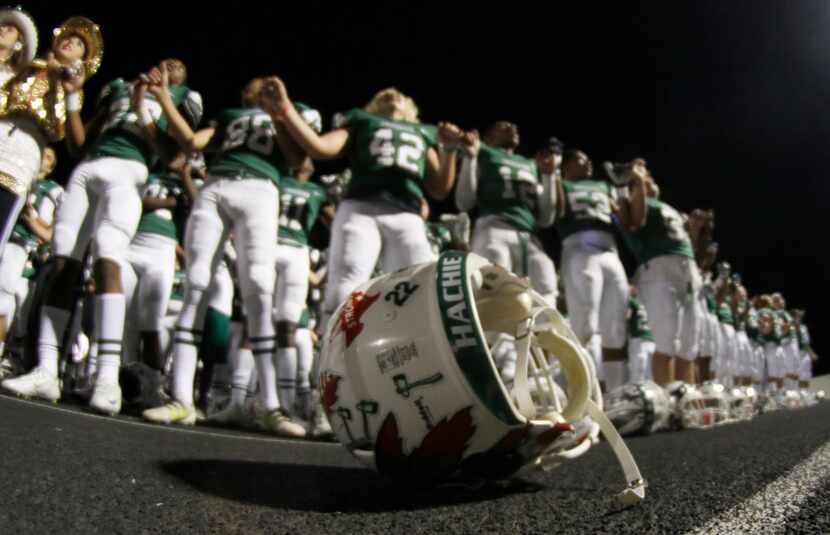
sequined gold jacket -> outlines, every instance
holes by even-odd
[[[62,85],[49,75],[46,62],[42,60],[34,60],[31,65],[9,81],[4,88],[0,89],[0,118],[20,116],[28,116],[36,122],[50,142],[60,141],[65,135],[66,112],[65,93]]]

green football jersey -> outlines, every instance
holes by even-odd
[[[350,142],[347,149],[352,175],[344,198],[366,198],[380,194],[401,204],[408,209],[418,212],[423,194],[422,184],[424,180],[427,149],[437,144],[437,130],[435,126],[394,120],[358,109],[353,109],[344,115],[339,125],[350,129]]]
[[[579,180],[575,181],[563,180],[562,185],[564,193],[564,204],[565,208],[563,216],[557,220],[556,227],[562,240],[575,233],[588,230],[597,230],[609,232],[614,232],[614,222],[611,203],[615,198],[615,190],[608,182],[593,180]]]
[[[759,336],[758,325],[759,320],[757,308],[750,306],[747,311],[746,318],[746,328],[747,336],[752,340],[758,341]]]
[[[143,212],[136,233],[147,233],[158,234],[177,240],[177,229],[172,209],[160,208],[155,210]],[[150,174],[143,190],[143,197],[152,197],[158,199],[164,199],[172,197],[180,197],[184,194],[183,187],[180,177],[173,172],[166,175]]]
[[[645,307],[637,298],[632,296],[629,300],[629,310],[630,312],[628,320],[628,334],[630,338],[637,338],[649,341],[654,341],[653,335],[650,329],[647,311]]]
[[[680,255],[695,259],[692,245],[681,216],[676,210],[667,204],[653,198],[647,198],[647,220],[645,225],[632,233],[625,233],[626,239],[639,263],[643,264],[654,258],[666,255]]]
[[[482,143],[477,157],[478,171],[477,200],[481,216],[494,215],[506,223],[520,230],[531,232],[535,229],[538,202],[542,189],[535,161],[520,155],[496,147],[492,147]]]
[[[719,322],[725,324],[734,326],[734,318],[731,307],[725,302],[718,305],[717,315]]]
[[[787,310],[776,310],[775,312],[781,327],[781,338],[782,342],[789,342],[796,334],[794,330],[794,320]]]
[[[46,179],[42,179],[32,183],[28,198],[28,202],[39,215],[46,203],[52,203],[54,208],[53,213],[53,217],[61,198],[64,189],[54,181]],[[27,250],[31,251],[37,248],[40,242],[35,234],[23,221],[21,217],[16,223],[12,231],[12,235],[13,239],[24,246]]]
[[[759,323],[772,324],[772,330],[766,334],[761,333],[760,336],[761,341],[766,343],[770,342],[779,343],[781,335],[781,327],[780,320],[774,310],[767,308],[763,308],[758,311]]]
[[[808,327],[803,323],[799,325],[797,332],[799,347],[802,350],[811,350],[811,340]]]
[[[444,225],[440,223],[436,223],[428,222],[426,225],[427,233],[427,237],[434,255],[437,256],[442,252],[449,249],[453,242],[452,232]]]
[[[137,161],[151,167],[157,156],[157,151],[147,139],[137,115],[131,108],[132,85],[120,78],[106,85],[102,91],[98,103],[98,107],[107,107],[107,116],[99,136],[90,152],[93,157],[107,156]],[[198,106],[189,102],[194,99],[193,92],[184,86],[170,86],[170,92],[174,103],[180,107],[189,98],[184,115],[194,126],[201,117],[201,98],[198,99]],[[167,124],[161,106],[152,95],[146,94],[144,107],[154,120],[160,132],[166,132]]]
[[[276,139],[277,132],[270,115],[258,107],[247,107],[224,110],[214,122],[215,133],[206,152],[216,153],[208,166],[210,175],[235,177],[239,176],[255,178],[270,179],[278,186],[282,175],[280,170],[286,168],[286,162]]]
[[[289,177],[283,177],[280,188],[279,241],[302,245],[308,245],[308,238],[322,207],[327,202],[327,195],[324,189],[315,183],[307,182],[301,182]]]

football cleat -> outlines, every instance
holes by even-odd
[[[304,427],[290,418],[281,407],[267,412],[261,418],[260,423],[263,429],[267,432],[278,436],[294,438],[302,438],[306,436],[306,431]]]
[[[193,407],[189,407],[177,401],[172,401],[162,406],[143,411],[142,415],[144,419],[154,423],[169,424],[174,423],[182,425],[194,425],[196,422],[196,412]]]
[[[122,395],[120,386],[117,384],[95,384],[93,388],[92,395],[89,402],[89,407],[99,413],[114,416],[118,414],[121,409]]]
[[[58,401],[61,395],[60,384],[58,379],[40,368],[36,367],[30,372],[24,375],[14,378],[4,380],[0,385],[4,389],[25,398],[36,398],[54,402]]]

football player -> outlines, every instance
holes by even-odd
[[[655,350],[654,338],[649,325],[648,314],[646,308],[638,299],[636,287],[631,286],[629,290],[629,302],[627,314],[628,338],[628,383],[640,383],[651,380],[650,364],[652,355]]]
[[[311,159],[306,157],[291,177],[284,177],[281,183],[279,229],[276,269],[277,273],[276,292],[274,299],[274,315],[277,338],[277,373],[281,406],[288,412],[293,411],[297,390],[298,366],[298,351],[295,334],[306,307],[306,301],[309,289],[310,266],[309,251],[309,235],[322,209],[328,202],[325,190],[309,180],[315,170]],[[305,363],[304,367],[307,371],[310,367]]]
[[[515,152],[520,141],[518,126],[507,121],[497,121],[488,128],[481,142],[476,131],[465,134],[462,163],[455,195],[456,206],[462,212],[469,212],[478,204],[480,214],[473,231],[472,251],[521,276],[529,277],[534,288],[551,303],[556,303],[557,281],[554,265],[535,233],[541,228],[551,227],[555,219],[558,169],[562,156],[562,144],[554,138],[540,150],[536,162]]]
[[[803,389],[809,388],[809,383],[812,378],[812,363],[818,359],[811,346],[809,330],[804,322],[804,311],[799,309],[794,309],[792,314],[794,319],[800,352],[799,387]]]
[[[60,202],[63,191],[61,186],[47,177],[55,168],[57,161],[54,149],[48,146],[43,149],[40,171],[36,180],[32,185],[25,208],[13,229],[11,238],[4,251],[0,264],[0,357],[4,352],[5,341],[16,311],[21,311],[22,297],[20,290],[21,286],[28,290],[28,279],[24,277],[27,265],[40,246],[48,243],[51,239],[54,214]],[[14,368],[10,360],[3,358],[0,361],[0,379],[10,376]],[[27,318],[21,317],[18,321],[25,324]]]
[[[453,124],[441,123],[437,127],[420,123],[414,101],[393,87],[379,91],[363,109],[353,109],[341,117],[336,128],[318,136],[297,111],[280,79],[272,76],[268,81],[273,113],[282,119],[291,135],[309,156],[315,159],[349,158],[352,177],[343,201],[339,205],[333,222],[322,325],[326,330],[328,318],[359,284],[369,279],[378,262],[386,272],[431,260],[432,254],[420,210],[425,191],[433,199],[444,200],[449,194],[455,182],[456,148],[462,132]]]
[[[632,173],[631,192],[631,224],[626,235],[639,264],[635,277],[639,295],[647,309],[656,347],[652,360],[652,371],[655,383],[663,385],[679,380],[689,384],[696,384],[695,361],[698,355],[699,312],[698,295],[701,285],[701,277],[696,264],[693,249],[682,218],[674,208],[658,199],[661,191],[647,170]]]
[[[569,317],[574,330],[589,350],[595,361],[600,380],[604,382],[609,391],[624,383],[625,371],[626,312],[628,305],[629,282],[619,256],[614,232],[618,220],[625,228],[630,224],[627,195],[623,188],[616,188],[608,182],[594,178],[593,166],[589,157],[582,150],[572,149],[565,154],[562,164],[562,194],[558,200],[560,215],[556,227],[562,239],[562,276]],[[631,172],[645,174],[645,162],[637,160],[631,164]],[[659,376],[654,379],[661,384]]]
[[[194,132],[178,111],[168,91],[169,77],[166,66],[162,64],[142,78],[149,82],[148,90],[156,96],[170,121],[173,134],[184,150],[217,152],[209,166],[207,183],[200,191],[188,221],[185,239],[187,281],[184,303],[176,327],[176,339],[174,347],[173,402],[143,412],[144,418],[152,422],[191,425],[196,421],[193,392],[198,350],[208,303],[207,292],[213,273],[222,257],[223,245],[231,231],[234,235],[238,253],[237,268],[252,349],[259,372],[261,401],[266,413],[262,422],[268,430],[279,435],[304,436],[305,429],[292,421],[280,406],[276,388],[276,375],[274,366],[275,336],[272,315],[277,237],[280,169],[292,164],[300,156],[297,148],[288,144],[287,136],[277,134],[282,127],[263,109],[265,80],[257,78],[248,83],[242,91],[242,106],[221,112],[213,126]]]

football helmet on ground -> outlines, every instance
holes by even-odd
[[[526,281],[474,254],[448,250],[434,262],[413,266],[372,280],[358,287],[333,315],[325,330],[320,366],[321,402],[338,438],[361,462],[400,482],[428,486],[451,478],[504,479],[528,467],[551,467],[588,449],[600,427],[622,465],[628,484],[621,497],[628,504],[643,499],[645,484],[627,447],[601,410],[601,396],[592,361],[562,318]],[[513,384],[508,388],[499,376],[486,341],[489,333],[505,332],[516,339],[517,363]],[[559,364],[565,379],[566,399],[555,383],[552,360]]]

